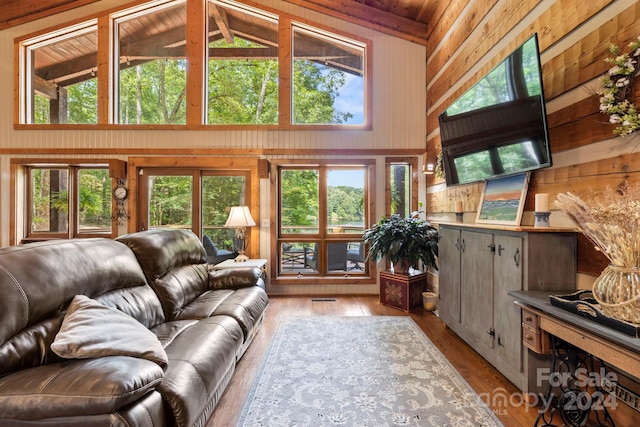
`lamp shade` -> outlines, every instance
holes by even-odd
[[[233,206],[230,210],[228,219],[225,224],[225,227],[233,227],[237,228],[242,227],[250,227],[256,225],[247,206]]]

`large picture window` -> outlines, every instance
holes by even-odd
[[[278,124],[278,21],[277,16],[246,6],[216,1],[208,2],[209,28],[208,32],[207,119],[209,124]]]
[[[96,22],[91,21],[61,30],[42,37],[37,37],[24,43],[25,70],[30,70],[30,73],[21,72],[23,100],[21,112],[21,120],[26,123],[37,124],[97,124],[97,54],[98,42]],[[74,52],[71,57],[68,52]]]
[[[362,232],[369,226],[367,192],[369,176],[369,166],[318,165],[313,167],[282,166],[279,171],[278,248],[280,277],[292,276],[296,277],[349,276],[363,276],[369,273],[364,255],[365,251],[362,242]]]
[[[364,124],[365,88],[365,44],[302,24],[296,23],[293,27],[293,117],[293,124],[349,124],[360,125]]]
[[[198,128],[205,126],[263,126],[286,129],[324,126],[328,129],[343,126],[366,128],[370,124],[369,61],[370,42],[298,20],[293,16],[264,7],[251,6],[232,0],[211,0],[200,2],[181,0],[154,0],[117,11],[111,11],[89,18],[85,22],[17,39],[20,69],[19,75],[20,97],[16,99],[20,125],[97,125],[101,127]]]
[[[117,67],[118,123],[127,124],[184,124],[186,120],[186,54],[185,50],[186,30],[184,17],[186,9],[184,0],[170,2],[116,19],[116,31],[118,42]]]

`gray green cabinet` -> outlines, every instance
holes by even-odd
[[[439,263],[439,315],[448,326],[513,383],[524,392],[536,392],[536,368],[545,365],[544,356],[530,354],[522,344],[521,312],[507,292],[515,290],[574,290],[576,283],[576,233],[559,229],[539,229],[531,227],[520,227],[516,228],[480,226],[471,224],[440,224]]]

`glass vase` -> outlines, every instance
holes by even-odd
[[[636,267],[627,267],[612,265],[608,265],[594,283],[592,291],[594,297],[604,312],[610,316],[620,320],[636,324],[640,324],[640,268]]]

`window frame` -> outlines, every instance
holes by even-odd
[[[112,219],[110,231],[96,233],[80,232],[77,221],[79,214],[79,207],[78,200],[79,188],[78,171],[89,169],[107,169],[110,177],[110,195],[120,179],[125,178],[126,162],[115,159],[70,159],[14,158],[10,160],[11,174],[11,190],[10,245],[44,240],[82,238],[105,237],[114,238],[118,231],[118,223]],[[31,229],[31,170],[36,169],[65,169],[69,171],[69,207],[68,230],[64,232],[33,233]],[[116,202],[111,198],[111,209],[112,215],[116,206]]]
[[[271,234],[271,260],[272,284],[300,284],[300,277],[304,276],[304,284],[323,284],[340,282],[347,284],[370,284],[376,282],[376,266],[374,262],[365,261],[362,271],[343,271],[325,272],[327,244],[343,242],[347,244],[361,238],[362,234],[350,233],[329,233],[327,228],[326,217],[328,193],[327,182],[327,170],[345,169],[356,168],[365,170],[364,181],[364,218],[363,232],[374,223],[375,201],[375,192],[371,191],[375,186],[375,160],[369,159],[355,159],[343,160],[333,159],[316,161],[303,160],[295,161],[273,161],[271,173],[278,178],[272,180],[271,187],[271,212],[277,212]],[[280,196],[281,170],[318,169],[319,173],[318,192],[319,212],[318,233],[281,233],[281,200]],[[287,243],[302,243],[317,244],[320,249],[319,263],[324,265],[317,274],[283,274],[281,270],[282,245]]]
[[[293,81],[293,76],[296,58],[295,53],[295,34],[297,30],[301,34],[336,45],[349,46],[355,49],[362,49],[363,71],[362,69],[363,87],[363,109],[364,107],[363,123],[349,124],[313,123],[306,124],[302,123],[296,123],[294,115],[295,111],[295,88],[293,84],[290,85],[289,92],[291,107],[291,116],[289,120],[292,126],[320,127],[327,126],[341,126],[358,128],[366,125],[368,121],[368,99],[370,92],[368,85],[368,67],[369,59],[367,53],[370,51],[367,43],[356,39],[352,37],[347,37],[335,31],[327,29],[320,28],[301,21],[293,20],[290,26],[290,35],[291,39],[290,52],[291,81]]]
[[[79,35],[92,32],[98,32],[98,18],[89,18],[49,32],[41,32],[25,41],[19,43],[15,41],[19,68],[19,72],[17,73],[15,85],[18,89],[18,98],[14,104],[16,110],[15,124],[27,124],[29,120],[34,121],[35,95],[34,93],[36,84],[33,80],[34,75],[31,71],[33,67],[33,51],[39,48],[57,43],[61,41],[67,40]],[[51,123],[39,125],[42,126],[77,126],[68,124]],[[95,124],[78,124],[81,125],[95,126]],[[95,70],[97,71],[98,66],[96,62]],[[38,124],[30,123],[30,124],[38,126]],[[101,38],[98,34],[98,40]]]
[[[136,202],[129,205],[129,210],[128,232],[140,231],[147,228],[146,218],[143,217],[140,207],[143,192],[147,189],[141,181],[146,178],[146,169],[156,171],[197,170],[200,176],[212,175],[245,175],[246,202],[253,214],[259,212],[260,179],[258,172],[258,158],[201,156],[191,157],[128,157],[129,183],[130,198]],[[259,253],[260,241],[260,227],[247,227],[247,235],[249,236],[247,252],[248,255]],[[197,206],[200,206],[201,193],[198,193]],[[201,231],[193,230],[201,238]],[[201,220],[199,219],[199,228],[201,227]],[[202,213],[198,212],[198,219]]]
[[[206,124],[207,77],[206,32],[206,19],[208,12],[208,1],[186,0],[187,9],[185,20],[187,28],[185,57],[187,64],[186,124],[119,124],[117,113],[119,99],[117,87],[118,79],[115,73],[117,69],[117,21],[129,16],[153,10],[176,0],[156,0],[144,2],[138,1],[118,8],[104,11],[72,22],[43,30],[14,39],[15,54],[20,65],[15,78],[15,86],[21,89],[15,99],[14,129],[143,129],[173,130],[177,129],[234,130],[272,129],[285,130],[372,130],[372,42],[368,39],[314,22],[265,6],[248,3],[246,7],[253,7],[278,16],[279,48],[279,65],[278,124]],[[292,69],[292,37],[294,21],[321,32],[327,32],[365,46],[364,59],[364,124],[294,124],[291,108],[293,94]],[[98,99],[97,124],[36,124],[28,122],[26,112],[26,81],[32,70],[26,66],[27,47],[38,41],[46,42],[56,35],[63,34],[73,27],[86,26],[97,23],[98,31],[97,73]],[[230,0],[216,0],[233,4],[241,4]]]
[[[418,159],[415,157],[385,157],[385,216],[389,217],[392,213],[392,201],[393,197],[391,183],[391,166],[399,164],[407,164],[410,168],[409,176],[410,175],[409,189],[410,193],[410,207],[409,212],[413,212],[419,210],[418,201],[418,187],[419,189],[418,175],[420,172],[418,168]]]

